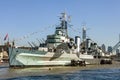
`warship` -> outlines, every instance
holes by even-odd
[[[39,48],[35,49],[22,49],[13,47],[9,47],[9,64],[11,67],[14,66],[46,66],[63,65],[69,65],[71,64],[71,60],[79,60],[79,61],[84,59],[85,60],[87,61],[87,59],[89,64],[89,59],[92,60],[94,58],[93,55],[83,54],[82,55],[80,51],[81,47],[81,40],[79,36],[75,36],[75,40],[68,35],[68,29],[69,23],[68,18],[66,13],[62,13],[61,17],[60,18],[60,23],[55,29],[55,33],[51,35],[47,35],[47,39],[46,39],[44,44],[41,44]]]

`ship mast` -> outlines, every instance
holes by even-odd
[[[60,14],[62,14],[62,17],[60,17],[61,22],[61,26],[63,33],[64,36],[68,37],[67,24],[67,16],[65,12]]]

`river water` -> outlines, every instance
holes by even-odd
[[[49,75],[31,76],[22,77],[18,77],[6,79],[5,80],[120,80],[120,69],[119,69],[113,68],[115,69],[103,69],[89,70],[81,70],[73,72],[69,73],[71,72],[67,73],[53,74]],[[3,80],[5,79],[1,79]]]

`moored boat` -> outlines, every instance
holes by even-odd
[[[69,65],[71,64],[71,60],[81,60],[86,58],[87,59],[93,59],[93,56],[91,55],[81,54],[80,49],[80,37],[77,36],[75,39],[75,43],[73,38],[69,37],[68,33],[68,29],[69,23],[68,25],[67,17],[66,13],[62,13],[62,16],[60,18],[60,25],[56,27],[55,32],[53,35],[48,35],[47,37],[47,41],[46,39],[45,44],[41,44],[41,46],[37,49],[22,49],[11,47],[9,47],[9,63],[10,67],[15,66],[45,66],[63,65]]]

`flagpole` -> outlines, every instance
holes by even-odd
[[[4,44],[8,45],[9,39],[8,32],[4,38]],[[7,38],[7,42],[5,42],[6,40]]]
[[[8,35],[7,44],[7,46],[8,48],[10,43],[9,42],[9,37]]]

